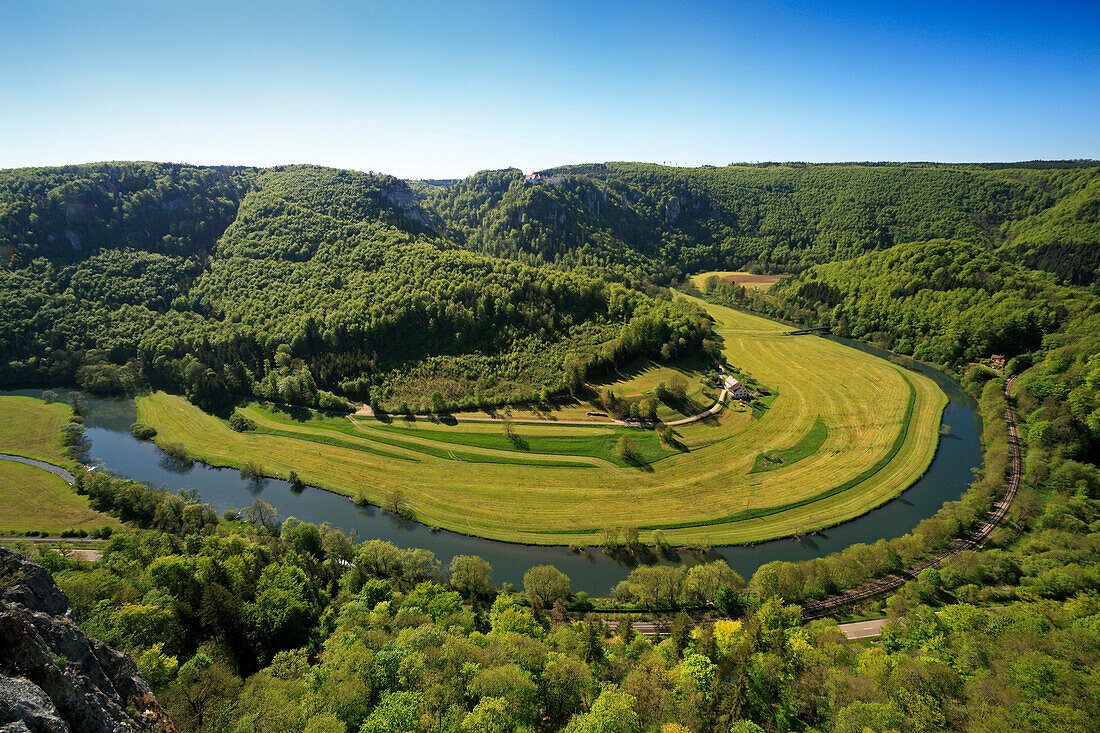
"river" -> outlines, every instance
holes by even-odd
[[[342,496],[309,487],[297,495],[286,481],[267,479],[259,483],[242,479],[237,471],[196,464],[188,468],[177,467],[153,443],[136,440],[128,430],[137,417],[133,400],[87,397],[86,435],[90,443],[89,460],[119,474],[175,491],[197,488],[202,500],[220,512],[249,506],[257,496],[275,507],[281,520],[291,516],[317,524],[326,522],[362,540],[376,538],[401,546],[430,549],[444,565],[458,554],[480,555],[492,565],[494,583],[521,586],[524,572],[533,565],[553,564],[569,576],[574,590],[604,596],[638,561],[691,564],[723,558],[747,581],[761,564],[775,560],[797,561],[820,557],[859,542],[868,543],[905,534],[924,518],[932,516],[944,502],[958,499],[973,480],[973,470],[981,463],[980,426],[975,403],[956,382],[936,370],[922,366],[920,371],[935,380],[950,398],[941,420],[946,429],[928,471],[919,481],[892,501],[860,517],[808,537],[771,541],[749,546],[717,546],[705,555],[683,552],[672,558],[652,557],[616,560],[597,550],[577,554],[564,547],[528,546],[470,537],[443,530],[433,530],[372,507],[358,507]],[[41,390],[22,390],[2,393],[41,397]],[[884,352],[847,340],[848,345],[880,355]]]

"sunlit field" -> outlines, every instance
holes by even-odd
[[[772,393],[749,408],[734,402],[709,419],[677,427],[666,443],[652,430],[606,425],[563,425],[551,418],[537,424],[463,421],[463,416],[438,420],[329,415],[254,403],[240,409],[258,425],[255,432],[240,433],[176,396],[158,392],[138,400],[140,419],[158,430],[157,440],[182,443],[193,456],[217,465],[238,466],[253,460],[266,475],[286,477],[293,469],[306,483],[385,506],[399,493],[403,508],[427,524],[500,540],[545,544],[595,543],[604,528],[637,527],[644,542],[659,528],[667,541],[680,544],[744,543],[812,531],[859,515],[900,493],[923,473],[934,454],[945,396],[930,379],[818,336],[784,336],[788,328],[767,319],[708,304],[733,374]],[[624,457],[618,445],[624,435],[634,444],[631,455]],[[757,467],[761,456],[770,456],[767,471]],[[645,371],[628,379],[645,379]]]

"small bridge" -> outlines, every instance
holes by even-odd
[[[812,327],[804,329],[785,332],[785,335],[805,335],[817,333],[830,333],[830,327]]]

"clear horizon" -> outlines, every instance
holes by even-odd
[[[725,3],[570,3],[525,7],[504,3],[296,4],[191,2],[186,8],[153,6],[132,0],[93,7],[78,2],[6,3],[0,60],[8,71],[0,85],[6,113],[0,116],[0,168],[127,160],[258,166],[301,163],[389,173],[404,178],[461,178],[482,169],[517,167],[528,172],[573,163],[625,160],[681,166],[743,162],[1006,162],[1100,158],[1100,8],[1086,3],[1012,4],[931,5],[885,10],[875,4],[789,5],[777,8]]]

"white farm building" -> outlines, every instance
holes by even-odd
[[[727,392],[731,398],[739,400],[746,400],[751,398],[751,392],[745,385],[738,380],[731,377],[726,377],[726,388]]]

